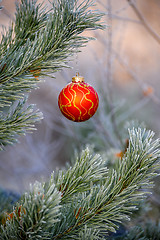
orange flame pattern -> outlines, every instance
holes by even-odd
[[[92,117],[95,113],[97,109],[99,104],[99,100],[97,92],[95,91],[93,87],[88,84],[83,82],[79,82],[75,83],[71,82],[67,86],[63,88],[59,95],[58,102],[58,103],[60,110],[64,116],[68,119],[76,122],[80,122],[85,121]]]

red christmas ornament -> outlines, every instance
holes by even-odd
[[[76,76],[72,78],[72,83],[70,83],[62,89],[62,90],[59,95],[58,102],[58,103],[60,110],[64,116],[68,119],[76,122],[80,122],[85,121],[92,117],[95,113],[98,107],[99,101],[98,95],[97,93],[92,86],[84,82],[84,78],[80,76],[77,74]]]

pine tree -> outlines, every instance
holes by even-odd
[[[20,200],[15,203],[12,210],[10,208],[1,213],[1,224],[0,239],[52,239],[86,239],[90,240],[97,239],[111,239],[111,233],[117,230],[121,222],[129,220],[132,212],[137,209],[138,204],[148,193],[148,189],[152,187],[152,178],[157,175],[156,171],[159,167],[160,147],[160,139],[154,140],[154,132],[145,129],[132,127],[134,128],[128,129],[128,139],[127,147],[108,170],[108,161],[106,156],[101,157],[100,155],[95,153],[88,147],[74,157],[73,163],[64,170],[58,170],[52,174],[50,180],[42,183],[36,182],[30,186],[30,190],[23,195]],[[26,106],[27,95],[33,88],[37,88],[38,76],[46,76],[51,73],[61,70],[63,67],[67,67],[68,57],[73,56],[77,49],[85,45],[89,39],[80,35],[85,29],[103,29],[104,27],[99,22],[103,14],[88,10],[94,1],[88,0],[80,4],[76,1],[67,1],[63,0],[53,1],[51,9],[45,8],[34,0],[21,0],[21,3],[16,6],[16,18],[10,29],[4,29],[0,45],[0,79],[1,83],[0,98],[1,115],[0,126],[0,133],[1,151],[6,145],[16,143],[18,135],[22,135],[35,129],[34,123],[42,118],[42,114],[32,105]],[[137,229],[137,235],[142,236],[145,230]],[[124,239],[133,239],[134,231],[127,236]],[[157,229],[156,235],[157,239],[160,235]]]

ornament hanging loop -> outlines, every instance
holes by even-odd
[[[78,59],[78,49],[76,49],[76,74],[77,76],[77,72],[79,76],[79,72]]]
[[[84,77],[79,75],[79,71],[78,73],[77,71],[76,76],[72,77],[72,81],[73,83],[84,82]]]

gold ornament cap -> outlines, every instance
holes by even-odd
[[[84,82],[84,77],[79,75],[79,73],[76,73],[76,76],[72,77],[72,81],[73,83]]]

